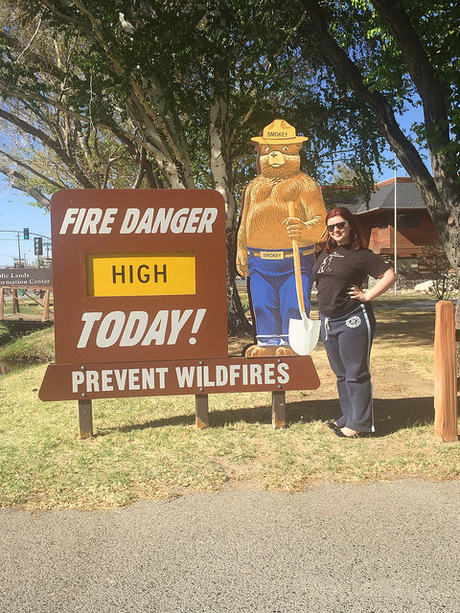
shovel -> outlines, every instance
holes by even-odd
[[[319,320],[311,320],[307,315],[305,309],[303,289],[301,274],[300,253],[298,243],[296,239],[292,239],[295,278],[296,290],[301,320],[290,319],[289,324],[289,345],[298,355],[305,356],[310,354],[313,350],[318,342],[321,324]],[[294,203],[289,201],[289,216],[294,218]]]

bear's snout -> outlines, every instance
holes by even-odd
[[[274,166],[278,167],[281,166],[285,164],[285,159],[283,154],[279,151],[274,151],[269,154],[269,162],[270,166]]]

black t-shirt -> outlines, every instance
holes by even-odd
[[[377,278],[384,274],[391,267],[369,249],[354,251],[339,245],[332,253],[321,252],[316,259],[313,269],[313,277],[317,285],[317,292],[318,307],[321,314],[327,317],[340,317],[355,309],[360,301],[352,298],[348,295],[349,287],[354,284],[360,287],[368,275]]]

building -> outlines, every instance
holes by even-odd
[[[416,186],[409,177],[398,177],[396,181],[396,230],[397,264],[398,272],[418,272],[417,257],[424,246],[433,243],[440,242],[430,216]],[[362,233],[368,242],[369,248],[387,260],[393,262],[395,250],[395,234],[394,229],[395,223],[395,179],[390,179],[376,185],[376,191],[372,194],[368,205],[361,197],[346,196],[350,192],[350,188],[337,188],[343,193],[343,197],[338,197],[336,192],[333,198],[334,202],[333,206],[345,206],[355,215]]]

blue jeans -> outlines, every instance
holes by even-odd
[[[249,287],[258,345],[276,346],[280,344],[289,344],[288,336],[289,324],[290,319],[301,319],[299,309],[296,289],[293,256],[280,260],[266,260],[253,255],[254,249],[248,249],[248,265],[250,281]],[[302,281],[305,304],[305,309],[308,315],[310,309],[310,299],[312,283],[312,269],[314,261],[314,254],[300,256],[301,264]],[[282,250],[287,253],[292,253],[292,250]]]

